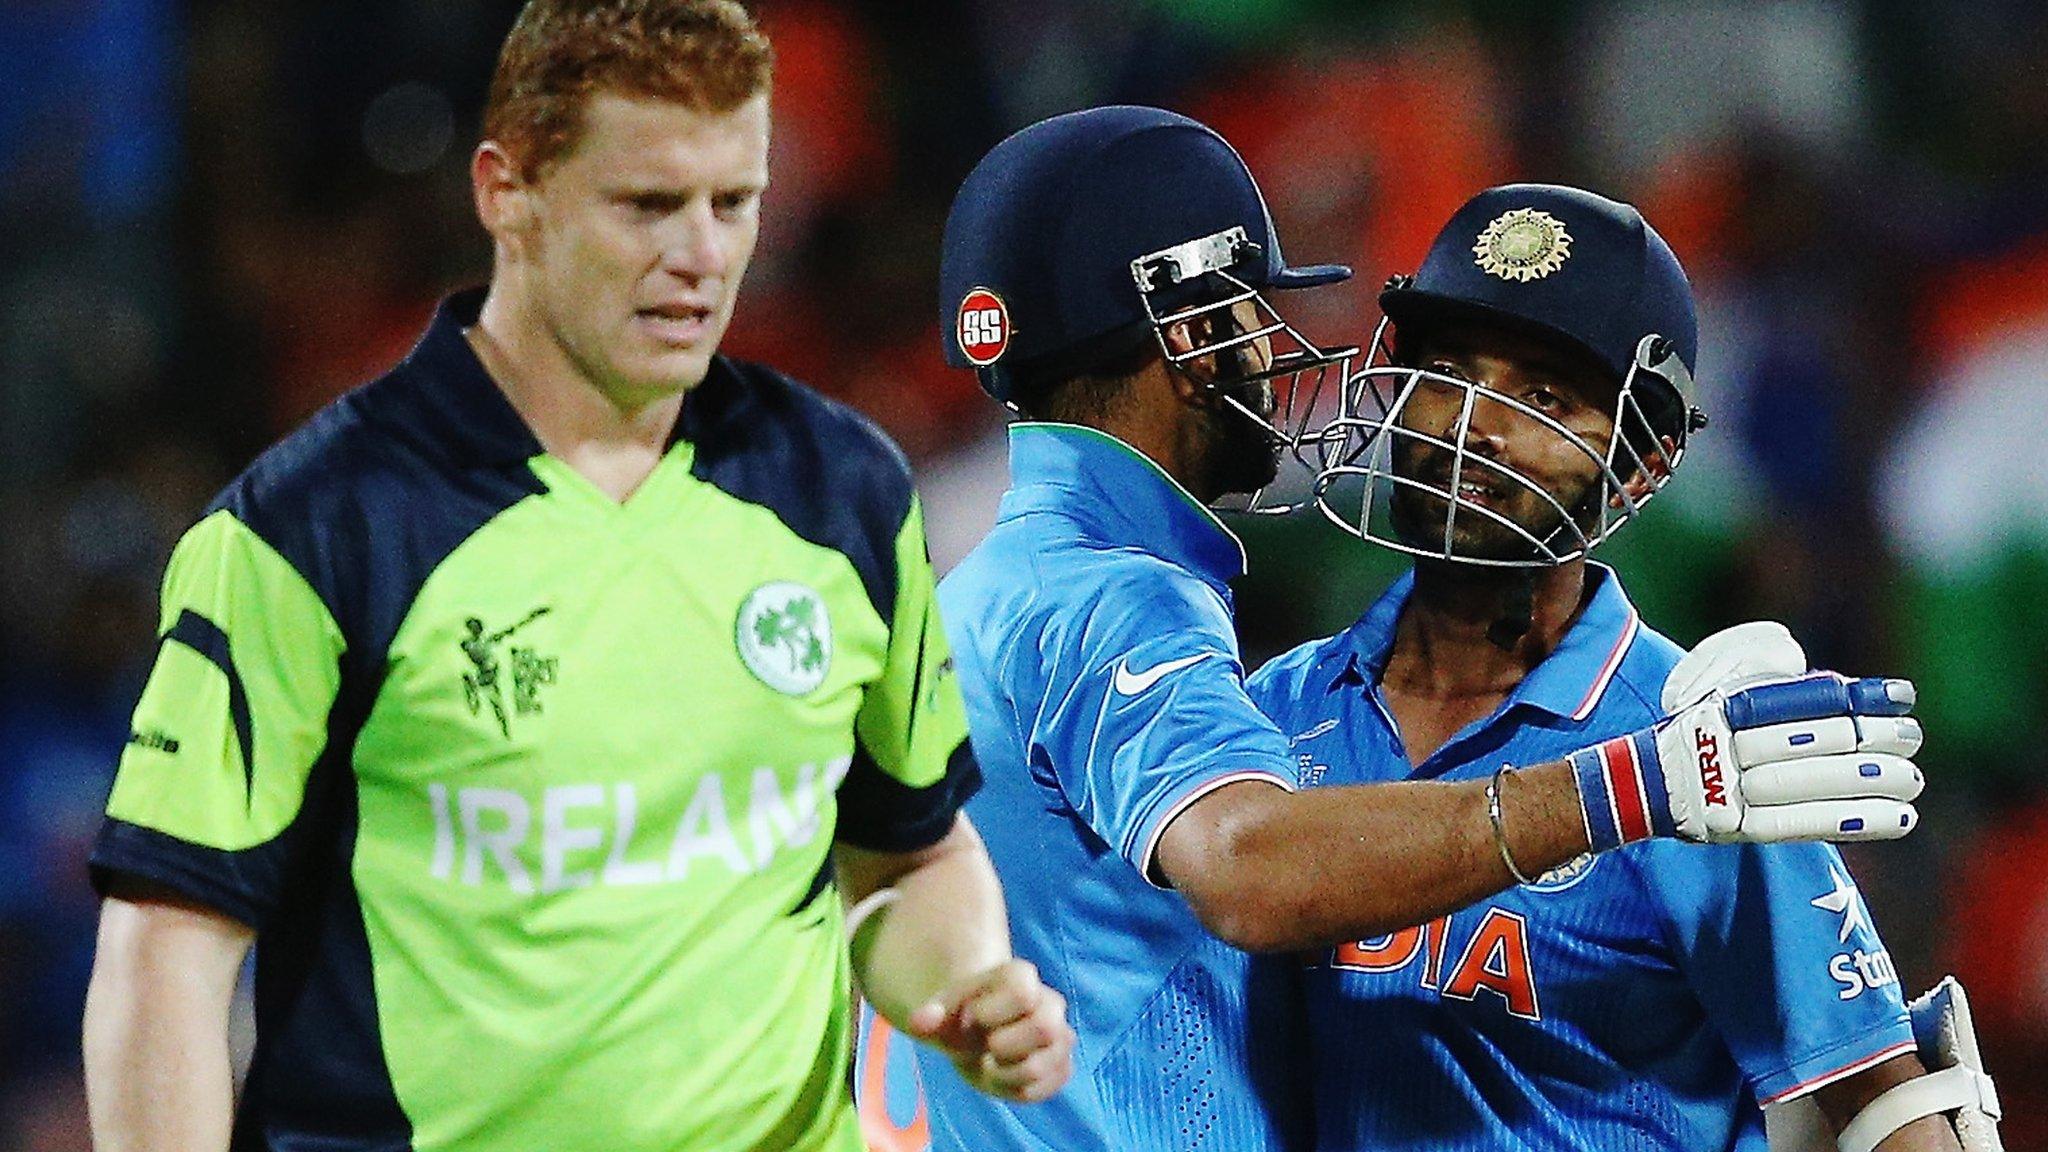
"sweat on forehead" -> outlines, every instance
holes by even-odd
[[[599,92],[673,102],[708,114],[731,112],[770,89],[774,56],[770,44],[746,10],[733,0],[531,0],[522,10],[500,54],[484,113],[484,134],[517,158],[523,177],[533,179],[577,144],[588,99]]]

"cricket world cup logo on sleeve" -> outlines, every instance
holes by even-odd
[[[1007,306],[997,294],[987,288],[975,288],[962,299],[957,318],[957,337],[960,348],[967,359],[977,366],[987,366],[999,359],[1008,348],[1011,335],[1011,325]]]
[[[808,586],[787,580],[763,584],[745,598],[736,617],[735,640],[739,654],[750,671],[767,686],[786,695],[802,696],[821,686],[830,668],[833,638],[829,615],[821,595]]]

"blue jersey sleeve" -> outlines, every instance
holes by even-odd
[[[1660,909],[1687,978],[1762,1104],[1794,1098],[1913,1049],[1912,1032],[1893,965],[1843,860],[1831,845],[1809,843],[1702,847],[1660,841],[1627,851]]]
[[[1134,560],[1090,607],[1046,628],[1038,655],[1048,674],[1043,709],[1028,725],[1028,745],[1034,769],[1048,770],[1079,817],[1148,879],[1157,838],[1171,819],[1201,795],[1239,779],[1260,779],[1293,788],[1286,739],[1248,698],[1227,608],[1209,587],[1163,565]]]

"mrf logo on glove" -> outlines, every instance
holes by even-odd
[[[1706,805],[1714,807],[1726,807],[1727,795],[1722,766],[1719,755],[1719,742],[1713,734],[1703,728],[1696,730],[1696,747],[1699,771]]]
[[[1910,715],[1915,693],[1908,680],[1847,679],[1829,671],[1764,680],[1733,691],[1715,690],[1649,729],[1572,754],[1590,844],[1595,852],[1654,835],[1671,835],[1701,843],[1895,839],[1908,833],[1918,821],[1912,802],[1924,783],[1911,758],[1921,745],[1921,728]],[[1631,818],[1646,808],[1647,820]]]

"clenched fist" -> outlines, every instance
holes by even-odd
[[[969,1084],[992,1096],[1023,1103],[1046,1101],[1071,1078],[1075,1033],[1066,1018],[1066,998],[1042,982],[1034,965],[1014,958],[967,981],[914,1011],[906,1023],[909,1034],[946,1052]]]

